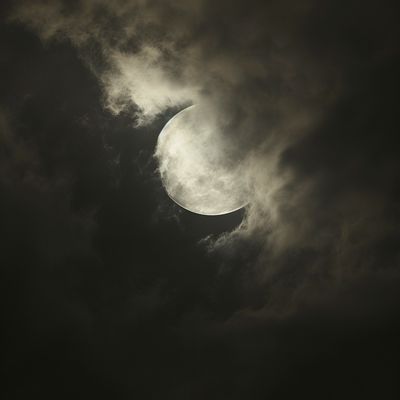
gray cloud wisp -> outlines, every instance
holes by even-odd
[[[288,267],[288,253],[308,257],[306,276],[316,275],[342,277],[375,267],[375,260],[371,255],[380,241],[397,232],[386,212],[393,205],[385,193],[390,192],[394,176],[383,189],[374,181],[362,184],[368,176],[368,168],[371,162],[369,149],[353,155],[360,148],[354,143],[344,144],[349,131],[369,129],[356,116],[360,113],[382,112],[377,105],[365,103],[364,109],[355,109],[353,116],[347,116],[344,108],[364,99],[357,85],[348,86],[349,79],[368,61],[377,66],[390,57],[393,46],[392,36],[380,31],[370,31],[375,12],[366,6],[356,31],[351,31],[351,21],[346,18],[346,12],[331,5],[322,11],[316,2],[273,1],[262,7],[252,2],[211,2],[203,0],[165,2],[85,0],[80,2],[21,2],[10,19],[26,25],[38,33],[43,41],[68,40],[78,49],[81,56],[99,79],[104,95],[104,104],[114,115],[128,109],[135,113],[138,126],[146,125],[169,109],[198,104],[205,106],[211,116],[222,125],[221,133],[230,143],[229,151],[220,150],[226,164],[238,159],[252,190],[243,222],[236,230],[215,238],[211,237],[205,240],[211,251],[229,252],[245,243],[258,243],[260,247],[257,258],[257,279],[269,278]],[[360,37],[380,43],[369,53],[357,53],[352,50],[353,43]],[[332,34],[332,26],[324,22],[328,15],[333,24],[342,20],[346,37]],[[363,69],[359,79],[371,80],[375,71]],[[377,171],[383,167],[378,159]]]

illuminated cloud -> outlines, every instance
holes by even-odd
[[[259,264],[271,269],[284,263],[282,257],[287,251],[300,252],[330,248],[331,255],[339,245],[341,255],[350,251],[341,234],[368,225],[375,212],[382,213],[385,203],[378,200],[359,208],[356,204],[360,194],[356,186],[335,191],[329,199],[325,198],[324,185],[341,173],[341,165],[332,165],[329,174],[324,167],[324,159],[310,149],[325,131],[335,139],[336,151],[342,152],[343,166],[350,165],[350,156],[341,150],[340,143],[347,129],[330,124],[339,103],[347,96],[346,81],[353,73],[351,60],[342,61],[343,53],[355,58],[359,56],[348,51],[357,35],[344,42],[330,35],[329,23],[323,27],[321,22],[338,12],[335,8],[320,11],[316,2],[309,1],[297,6],[288,1],[272,3],[263,7],[250,3],[232,7],[224,2],[218,5],[205,1],[153,2],[149,1],[115,2],[87,0],[73,5],[63,1],[24,3],[15,9],[12,19],[23,23],[35,30],[46,43],[52,40],[70,40],[97,78],[103,90],[105,107],[115,114],[125,111],[135,113],[137,126],[145,126],[170,109],[179,110],[191,104],[199,104],[207,107],[210,118],[217,120],[224,126],[223,134],[230,143],[229,152],[220,146],[221,166],[237,161],[251,189],[243,222],[237,229],[216,238],[207,238],[210,250],[239,246],[238,242],[260,242]],[[376,32],[389,55],[392,43],[383,33]],[[358,27],[360,33],[369,29],[370,10],[366,9],[366,18]],[[339,262],[333,255],[327,264],[333,268]],[[369,245],[371,238],[362,236],[362,248]],[[301,172],[314,159],[315,163],[308,173]],[[324,54],[323,40],[331,46]],[[367,154],[360,162],[369,163]],[[313,264],[318,265],[324,262],[317,258]],[[216,133],[214,143],[220,143]],[[239,22],[230,25],[229,20]]]

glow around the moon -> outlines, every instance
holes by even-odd
[[[237,161],[230,158],[228,150],[229,145],[225,135],[219,134],[219,124],[198,106],[191,106],[176,114],[166,125],[159,136],[156,151],[162,182],[169,196],[180,206],[195,213],[206,215],[221,215],[235,211],[243,207],[247,202],[247,194],[245,178]]]

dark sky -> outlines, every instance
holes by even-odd
[[[399,111],[400,31],[394,2],[354,1],[154,1],[57,0],[51,1],[3,1],[0,7],[0,269],[2,399],[219,399],[397,399],[400,395],[400,180]],[[225,216],[210,217],[193,214],[172,203],[162,187],[154,151],[161,128],[179,110],[199,100],[211,105],[216,115],[224,117],[230,128],[227,134],[233,150],[228,157],[244,160],[252,187],[248,208]]]

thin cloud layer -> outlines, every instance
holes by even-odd
[[[0,2],[0,10],[12,11],[0,27],[1,60],[0,123],[1,300],[5,334],[0,365],[6,382],[0,389],[4,398],[29,398],[38,394],[44,399],[96,398],[213,399],[398,399],[399,387],[397,376],[399,353],[399,241],[400,167],[398,158],[399,26],[393,4],[372,2],[304,1],[35,1]],[[154,156],[158,134],[173,114],[193,103],[201,104],[220,127],[221,137],[215,137],[224,167],[240,164],[252,191],[246,210],[214,218],[188,213],[171,203],[161,185]]]
[[[381,241],[396,234],[396,228],[386,213],[394,204],[388,193],[394,188],[395,175],[383,190],[370,174],[385,174],[388,167],[382,159],[373,157],[373,135],[386,134],[384,126],[375,128],[361,118],[368,116],[380,120],[386,112],[389,119],[394,117],[375,102],[367,103],[374,96],[391,96],[390,87],[374,84],[382,64],[390,62],[395,44],[390,29],[379,30],[374,23],[375,19],[390,18],[390,12],[382,9],[378,13],[368,4],[360,11],[360,22],[354,28],[351,17],[353,4],[344,9],[331,2],[323,8],[315,1],[301,2],[283,1],[261,5],[256,2],[218,2],[200,1],[156,2],[148,1],[114,2],[86,0],[79,2],[24,2],[15,8],[12,19],[28,26],[39,34],[43,41],[67,40],[77,47],[81,56],[98,78],[104,94],[104,106],[115,114],[130,110],[135,113],[137,126],[146,126],[167,111],[196,103],[204,105],[222,125],[224,134],[232,144],[230,151],[223,153],[227,159],[240,161],[252,190],[243,222],[232,232],[205,240],[210,250],[236,254],[235,248],[259,246],[256,264],[263,278],[286,268],[288,254],[311,254],[305,274],[346,275],[375,264],[369,255]],[[364,132],[359,142],[349,143],[347,138],[355,132]],[[366,46],[356,47],[361,39]]]

